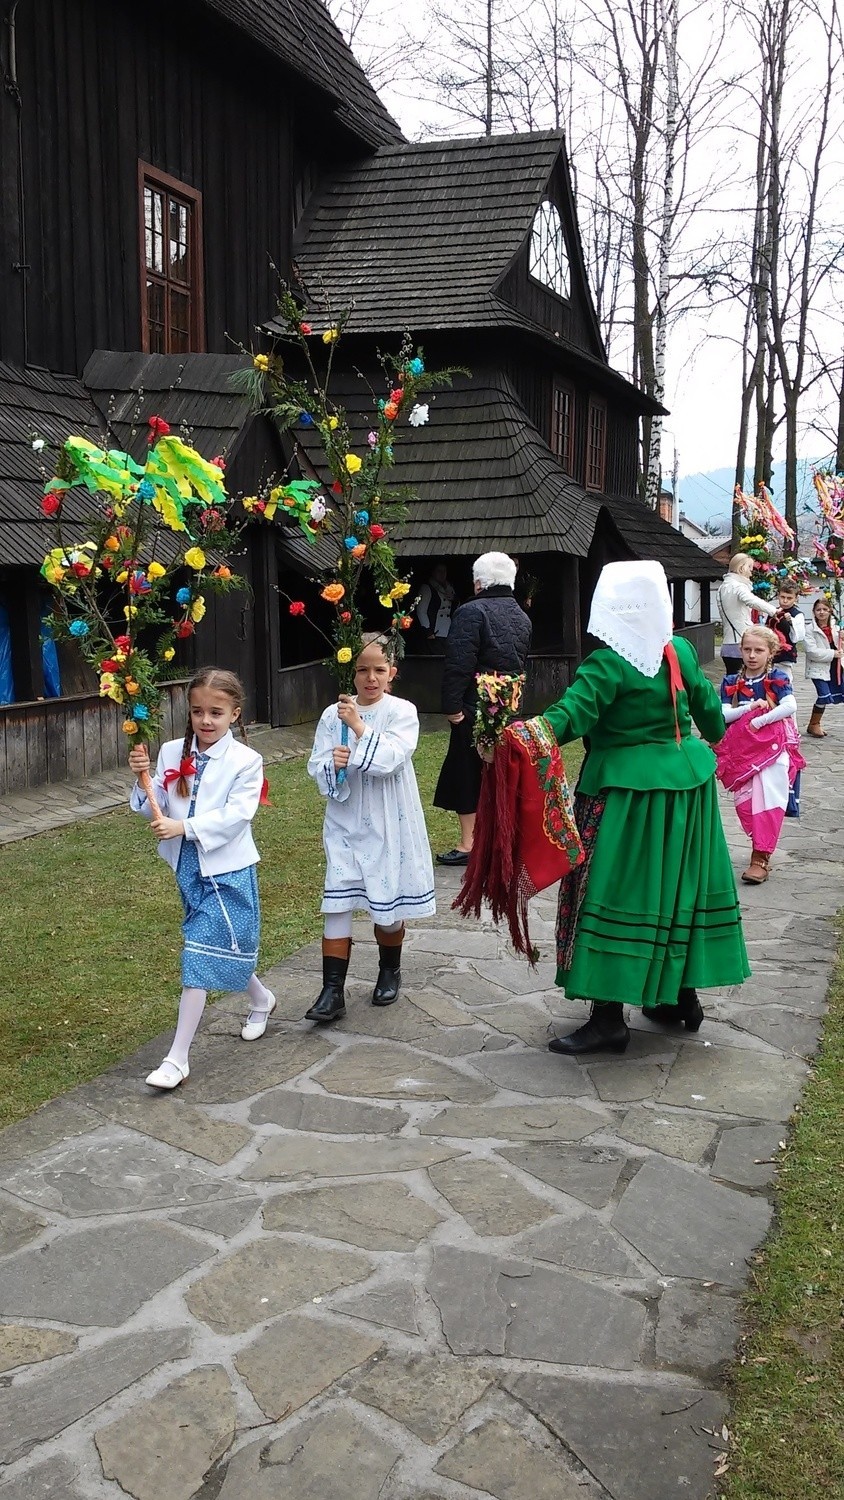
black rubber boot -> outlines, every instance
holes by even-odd
[[[704,1019],[704,1013],[696,991],[692,988],[680,989],[677,1006],[661,1004],[651,1007],[643,1007],[643,1014],[647,1019],[659,1024],[668,1025],[677,1025],[684,1024],[687,1031],[695,1033],[699,1030]]]
[[[593,1002],[589,1021],[567,1036],[549,1041],[549,1050],[566,1055],[576,1055],[604,1051],[622,1053],[626,1050],[630,1037],[630,1032],[623,1018],[623,1004],[614,1002],[606,1003]]]
[[[341,957],[336,954],[326,953],[324,947],[322,963],[323,973],[323,987],[317,999],[305,1015],[305,1019],[320,1023],[330,1023],[345,1016],[345,1000],[344,985],[349,965],[351,943],[348,939],[346,945],[348,950],[345,957]],[[333,942],[331,946],[339,946]]]
[[[401,980],[401,962],[404,927],[394,933],[386,933],[376,925],[375,934],[378,941],[379,961],[379,971],[371,1002],[375,1006],[387,1006],[395,1003],[399,995]]]

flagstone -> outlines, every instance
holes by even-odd
[[[417,1292],[413,1281],[406,1280],[392,1282],[332,1303],[334,1310],[343,1314],[417,1336],[420,1332],[417,1314],[418,1308]]]
[[[697,1285],[681,1282],[664,1289],[659,1305],[656,1335],[656,1355],[659,1362],[696,1373],[704,1373],[710,1377],[722,1374],[727,1363],[733,1358],[739,1331],[738,1307],[736,1299]]]
[[[385,1181],[314,1188],[282,1195],[271,1200],[264,1209],[264,1223],[267,1230],[298,1231],[372,1250],[408,1251],[414,1249],[442,1220],[443,1216],[397,1181]]]
[[[634,1277],[640,1273],[620,1239],[609,1230],[595,1214],[581,1214],[573,1218],[557,1218],[526,1235],[516,1250],[520,1256],[546,1261],[575,1270],[593,1271],[604,1276]]]
[[[334,1048],[319,1032],[293,1033],[279,1030],[265,1035],[260,1044],[251,1046],[241,1044],[233,1047],[229,1038],[221,1037],[208,1039],[197,1060],[190,1082],[191,1099],[199,1103],[227,1103],[249,1098],[267,1089],[292,1080],[329,1056]]]
[[[235,1357],[235,1364],[257,1403],[273,1422],[295,1411],[331,1386],[335,1381],[373,1358],[384,1345],[381,1339],[324,1319],[292,1314],[275,1323]]]
[[[509,1148],[498,1147],[498,1154],[540,1180],[572,1197],[593,1207],[600,1208],[610,1201],[621,1174],[630,1159],[621,1152],[602,1146],[568,1146],[540,1144]]]
[[[414,1355],[389,1354],[377,1362],[350,1390],[353,1398],[376,1408],[404,1426],[422,1441],[429,1444],[439,1443],[467,1409],[476,1403],[494,1383],[493,1375],[466,1362],[446,1361],[435,1355],[424,1354]]]
[[[428,1174],[435,1187],[479,1236],[509,1236],[520,1232],[528,1225],[539,1222],[554,1213],[553,1205],[526,1189],[512,1172],[508,1171],[498,1162],[464,1156],[458,1160],[430,1167]]]
[[[292,1131],[305,1131],[329,1134],[369,1134],[383,1136],[396,1133],[407,1123],[409,1116],[401,1108],[375,1105],[358,1101],[279,1088],[265,1094],[250,1108],[250,1119],[257,1124],[273,1123]]]
[[[3,1323],[0,1327],[0,1374],[17,1368],[43,1362],[74,1351],[77,1345],[76,1336],[57,1329]]]
[[[0,1500],[82,1500],[82,1494],[75,1482],[77,1475],[76,1466],[62,1456],[56,1456],[28,1470],[19,1477],[0,1484]]]
[[[61,1098],[43,1105],[32,1115],[7,1127],[0,1132],[0,1167],[41,1153],[57,1143],[75,1136],[85,1135],[98,1127],[102,1121],[82,1105]]]
[[[674,1066],[661,1098],[663,1103],[719,1113],[775,1120],[787,1120],[798,1098],[806,1076],[806,1065],[794,1059],[743,1051],[734,1048],[714,1047],[710,1049],[684,1049]]]
[[[138,1403],[118,1421],[96,1431],[95,1438],[105,1479],[117,1480],[122,1490],[140,1500],[192,1500],[210,1467],[230,1446],[236,1431],[236,1403],[229,1379],[221,1365],[198,1368],[176,1380],[152,1399]]]
[[[242,1125],[229,1121],[214,1119],[207,1113],[170,1096],[122,1097],[110,1078],[85,1087],[85,1093],[95,1110],[116,1123],[218,1165],[227,1164],[252,1138],[252,1133]]]
[[[186,1301],[190,1312],[219,1334],[242,1333],[294,1309],[307,1301],[363,1279],[370,1274],[373,1265],[355,1252],[325,1249],[294,1242],[279,1236],[266,1236],[230,1254],[187,1290]]]
[[[449,1107],[419,1125],[422,1134],[449,1138],[515,1140],[576,1140],[608,1127],[608,1117],[604,1114],[582,1108],[576,1104],[566,1102],[557,1104],[472,1107]]]
[[[774,1125],[732,1127],[723,1131],[711,1170],[711,1176],[747,1187],[761,1187],[771,1182],[776,1177],[777,1163],[784,1137],[783,1127]]]
[[[444,1454],[436,1465],[436,1473],[504,1500],[582,1500],[584,1492],[580,1479],[568,1468],[562,1448],[557,1444],[540,1448],[533,1446],[514,1426],[499,1418],[492,1418],[460,1439],[458,1443]]]
[[[545,1098],[576,1097],[593,1094],[588,1075],[571,1059],[565,1059],[546,1050],[525,1050],[513,1046],[504,1051],[475,1055],[469,1058],[471,1065],[500,1087],[517,1093]]]
[[[457,1155],[458,1149],[413,1138],[397,1137],[380,1140],[336,1141],[313,1137],[284,1136],[270,1139],[261,1148],[256,1161],[240,1175],[247,1181],[363,1176],[406,1172],[424,1168]]]
[[[658,1097],[668,1074],[668,1068],[655,1064],[648,1064],[629,1060],[623,1066],[610,1063],[592,1063],[587,1070],[600,1098],[610,1102],[627,1102]]]
[[[33,1213],[5,1200],[0,1199],[0,1257],[18,1250],[39,1236],[46,1227],[46,1221]]]
[[[348,1046],[317,1074],[319,1085],[333,1093],[365,1097],[415,1099],[444,1099],[460,1101],[481,1100],[491,1097],[494,1091],[488,1083],[474,1076],[459,1072],[446,1064],[388,1044],[374,1046]]]
[[[174,1222],[187,1224],[225,1238],[232,1238],[250,1223],[260,1205],[260,1199],[255,1196],[228,1202],[222,1202],[199,1206],[170,1216]]]
[[[377,1435],[350,1412],[339,1409],[318,1416],[296,1426],[289,1434],[268,1443],[265,1436],[238,1452],[229,1462],[218,1500],[281,1500],[281,1496],[297,1500],[369,1500],[382,1494],[384,1485],[402,1453],[402,1447]]]
[[[691,1113],[657,1108],[635,1107],[629,1110],[615,1132],[622,1139],[662,1154],[697,1163],[714,1139],[718,1128],[716,1124]]]

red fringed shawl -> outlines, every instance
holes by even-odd
[[[480,918],[482,902],[487,901],[496,922],[506,917],[513,948],[535,964],[538,954],[531,941],[528,926],[528,903],[535,894],[553,884],[582,862],[584,855],[575,820],[559,748],[548,721],[539,717],[507,726],[500,737],[492,764],[485,765],[477,813],[473,847],[459,895],[452,905],[464,915]]]

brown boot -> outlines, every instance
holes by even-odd
[[[806,730],[808,736],[819,738],[826,737],[827,733],[821,726],[821,722],[825,709],[816,705],[812,710],[809,723]]]
[[[753,849],[749,867],[742,874],[741,879],[743,883],[754,885],[760,885],[768,879],[770,854]]]

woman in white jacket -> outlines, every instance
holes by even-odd
[[[805,638],[806,676],[812,680],[816,691],[816,700],[806,732],[811,737],[826,737],[826,732],[821,723],[825,709],[829,706],[843,701],[841,652],[839,645],[840,635],[833,623],[831,607],[823,596],[814,602],[811,620],[806,621]]]
[[[240,1034],[245,1041],[262,1037],[276,1000],[256,976],[260,923],[256,868],[259,858],[250,827],[262,797],[263,769],[261,755],[233,739],[232,727],[242,716],[243,688],[235,674],[207,668],[196,674],[188,686],[189,717],[184,740],[169,741],[161,747],[152,787],[162,815],[156,815],[137,781],[130,797],[130,806],[150,821],[152,831],[159,839],[159,853],[174,870],[184,908],[181,995],[176,1033],[166,1058],[146,1079],[147,1084],[160,1090],[173,1090],[189,1076],[188,1054],[203,1012],[208,990],[247,991],[253,1006]],[[150,769],[147,747],[138,745],[129,755],[130,767],[138,777]]]
[[[755,609],[760,615],[771,616],[776,614],[779,606],[776,602],[763,599],[753,592],[750,583],[755,561],[748,554],[738,553],[731,558],[728,572],[718,591],[717,600],[723,631],[721,656],[727,671],[737,671],[741,660],[740,642],[742,635],[753,623],[752,613]]]

